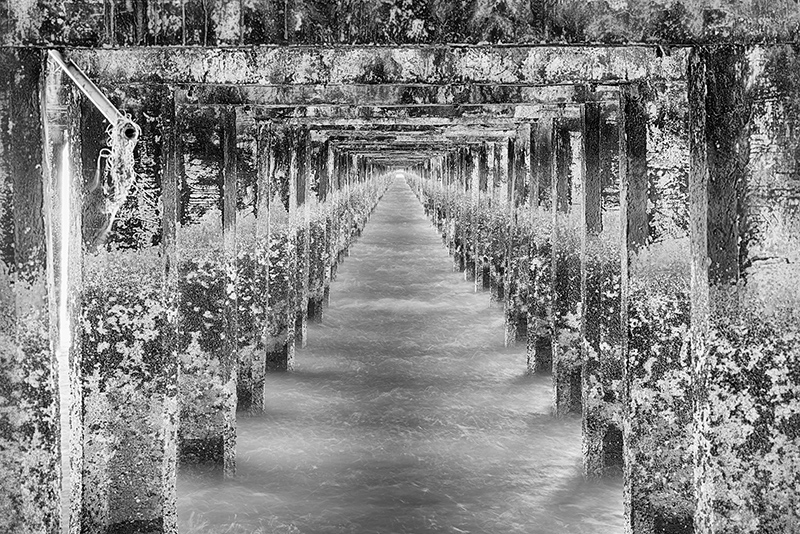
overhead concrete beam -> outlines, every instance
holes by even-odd
[[[523,46],[507,47],[444,45],[437,46],[398,47],[352,46],[225,48],[212,49],[192,48],[178,50],[162,48],[114,49],[72,49],[66,55],[96,81],[115,83],[227,84],[272,86],[279,85],[428,84],[501,84],[544,85],[583,83],[620,84],[644,79],[683,80],[689,48],[676,48],[667,56],[656,46],[604,47],[600,46]]]
[[[313,132],[312,141],[323,141],[327,140],[338,141],[375,141],[398,142],[406,141],[423,142],[428,140],[441,141],[465,139],[501,139],[508,138],[514,135],[515,130],[511,129],[474,130],[464,129],[444,129],[436,131],[412,131],[402,132],[380,131],[337,131]]]
[[[183,105],[248,105],[265,107],[292,105],[393,105],[428,104],[432,105],[530,103],[550,104],[579,102],[586,97],[586,91],[576,91],[572,84],[549,85],[528,85],[518,82],[511,84],[489,82],[477,83],[400,83],[366,84],[360,82],[351,84],[273,84],[252,86],[195,84],[177,89],[176,100]],[[593,99],[615,99],[618,91],[615,85],[604,85],[596,88],[590,95]]]
[[[241,109],[252,114],[254,120],[289,122],[301,124],[305,121],[330,120],[346,121],[351,120],[361,120],[365,121],[380,120],[386,121],[450,119],[456,121],[510,120],[516,123],[529,120],[546,113],[553,113],[557,111],[566,118],[579,119],[579,106],[572,104],[441,104],[436,105],[424,104],[402,104],[397,105],[363,106],[333,105],[319,105],[306,107],[299,105],[276,106],[272,107],[245,106]]]
[[[473,117],[453,118],[441,117],[419,118],[414,117],[393,119],[378,118],[371,120],[366,119],[318,118],[309,117],[288,120],[292,124],[300,124],[305,125],[314,130],[321,131],[334,130],[338,131],[357,130],[406,131],[417,131],[436,130],[450,127],[495,129],[500,128],[512,129],[516,123],[513,119],[484,117]]]

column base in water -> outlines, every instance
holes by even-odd
[[[505,290],[503,276],[496,268],[492,267],[489,278],[489,282],[490,300],[493,302],[504,302]]]
[[[165,529],[163,517],[147,520],[140,520],[126,521],[110,525],[106,532],[109,534],[168,534],[168,529]]]
[[[455,245],[453,249],[453,268],[455,272],[460,272],[464,271],[465,267],[465,259],[462,251],[462,247],[460,241],[456,241]]]
[[[323,319],[323,310],[326,304],[326,291],[323,295],[316,297],[310,297],[308,303],[308,321],[317,324],[322,323]]]
[[[595,413],[584,405],[582,439],[584,474],[585,478],[600,478],[606,475],[621,475],[623,471],[623,436],[621,428],[602,415]]]
[[[569,414],[582,415],[582,372],[580,364],[577,364],[555,358],[552,364],[553,393],[554,403],[553,409],[555,417],[563,417]]]
[[[266,362],[265,367],[267,372],[277,372],[290,371],[292,368],[292,353],[287,342],[284,342],[283,344],[267,352],[266,357]]]
[[[476,267],[474,261],[468,258],[465,262],[465,267],[464,271],[465,277],[465,281],[471,282],[475,280]]]
[[[491,270],[489,266],[484,263],[480,268],[481,288],[485,291],[489,291],[491,287]]]
[[[631,534],[692,534],[695,532],[694,525],[694,520],[692,515],[682,515],[668,516],[653,511],[649,504],[643,503],[638,503],[634,500],[630,507],[630,530]]]
[[[217,392],[223,399],[221,404],[207,404],[218,412],[209,416],[203,413],[193,413],[181,418],[178,435],[177,453],[179,469],[189,465],[195,465],[219,473],[226,478],[235,476],[236,426],[236,386],[233,379],[221,386]]]
[[[221,469],[223,468],[224,449],[224,438],[220,435],[216,435],[205,438],[184,439],[180,442],[178,454],[178,460],[180,465],[203,465]]]
[[[552,372],[552,350],[550,338],[531,332],[532,326],[529,318],[528,326],[527,347],[527,369],[529,374],[548,373]]]
[[[298,311],[295,319],[294,342],[296,347],[303,348],[307,347],[307,329],[308,319],[306,313],[303,311]],[[305,305],[300,308],[306,309]]]
[[[504,314],[505,318],[504,322],[505,330],[505,346],[513,346],[527,339],[527,314],[520,313],[520,311],[513,306],[513,303],[506,299],[504,305]]]

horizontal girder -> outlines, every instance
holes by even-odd
[[[162,48],[108,49],[71,49],[66,55],[95,80],[104,83],[230,84],[262,86],[281,85],[428,84],[500,84],[545,85],[583,83],[622,84],[640,80],[682,80],[685,76],[689,48],[675,48],[668,56],[655,46],[604,47],[600,46],[526,46],[508,47],[444,45],[428,46],[379,47],[375,46],[331,47],[322,46],[231,48],[204,49],[190,48],[178,50]]]
[[[245,105],[257,107],[310,106],[329,105],[387,106],[423,105],[542,104],[573,103],[585,100],[608,100],[616,98],[618,92],[616,86],[601,86],[589,91],[576,90],[575,85],[534,86],[484,83],[480,84],[447,84],[439,85],[417,84],[288,85],[250,86],[224,85],[195,85],[176,90],[176,103],[180,105]]]

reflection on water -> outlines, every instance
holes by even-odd
[[[452,261],[410,189],[397,179],[384,197],[331,288],[331,302],[323,325],[309,325],[309,349],[298,350],[295,373],[270,375],[266,414],[255,418],[239,414],[237,479],[224,482],[210,475],[183,472],[179,477],[178,502],[181,532],[220,533],[418,533],[422,532],[485,533],[616,533],[622,531],[622,481],[584,482],[581,476],[580,420],[552,420],[550,377],[526,377],[524,348],[503,349],[502,311],[489,307],[488,294],[475,294],[460,274],[452,272]]]

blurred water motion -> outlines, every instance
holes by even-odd
[[[524,347],[503,349],[502,311],[489,305],[488,293],[474,293],[462,274],[452,272],[452,260],[405,182],[395,179],[331,286],[331,302],[322,326],[310,325],[308,349],[298,351],[295,374],[270,374],[266,415],[256,417],[238,416],[238,477],[227,482],[203,472],[183,472],[179,475],[178,502],[181,533],[411,533],[438,532],[503,534],[622,533],[622,479],[588,482],[582,481],[580,419],[556,420],[550,416],[551,377],[526,377]]]

